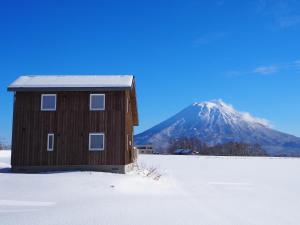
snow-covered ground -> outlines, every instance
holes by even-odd
[[[177,156],[141,155],[138,162],[146,167],[156,166],[162,175],[161,179],[157,181],[137,172],[124,175],[96,172],[70,172],[35,174],[13,174],[8,171],[10,155],[8,151],[0,151],[0,224],[11,225],[83,225],[164,225],[168,224],[177,225],[278,225],[300,224],[300,159],[294,158],[262,158]]]

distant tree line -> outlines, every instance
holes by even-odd
[[[0,150],[5,150],[10,149],[10,146],[5,144],[4,143],[4,142],[0,140]]]
[[[205,155],[209,155],[230,156],[268,156],[267,152],[259,145],[257,144],[250,144],[238,142],[230,142],[213,146],[209,146],[198,139],[196,138],[182,138],[178,139],[172,139],[169,146],[168,151],[170,153],[175,153],[177,149],[188,149],[192,150],[194,154]]]

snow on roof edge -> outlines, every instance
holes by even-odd
[[[19,89],[35,89],[44,88],[42,89],[51,88],[58,88],[62,89],[67,88],[128,88],[132,87],[133,83],[134,75],[27,75],[25,76],[20,76],[13,82],[8,86],[8,90],[11,91]]]

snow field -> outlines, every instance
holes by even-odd
[[[147,176],[147,171],[134,171],[126,175],[96,172],[65,172],[34,174],[14,174],[9,172],[9,152],[0,150],[0,224],[11,225],[54,225],[66,224],[109,225],[157,225],[161,224],[184,225],[230,225],[235,224],[244,225],[290,225],[300,224],[300,159],[296,158],[225,157],[140,155],[139,164],[146,168],[155,168],[162,176],[157,180]]]

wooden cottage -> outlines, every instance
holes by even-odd
[[[106,171],[124,173],[132,168],[135,157],[133,150],[133,128],[138,125],[138,116],[134,76],[21,76],[9,86],[8,90],[14,92],[14,106],[12,140],[12,156],[11,160],[12,170],[18,172],[27,172],[74,169]]]

